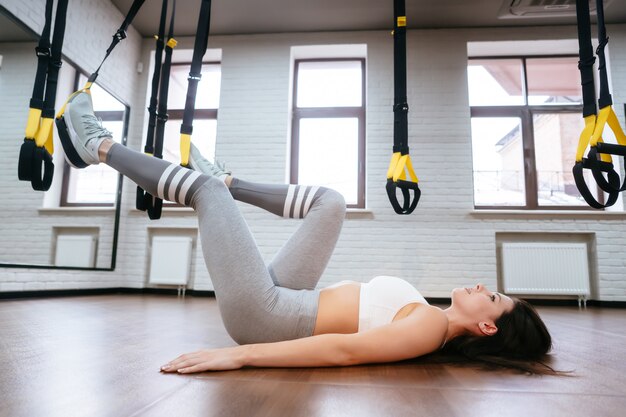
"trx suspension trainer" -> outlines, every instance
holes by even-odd
[[[180,130],[180,138],[181,166],[188,167],[191,141],[191,137],[193,130],[193,122],[195,110],[195,103],[198,84],[201,79],[202,59],[207,49],[210,26],[211,8],[211,0],[202,0],[197,27],[193,53],[192,61],[188,78],[188,86],[186,96],[185,107],[183,115],[183,119]]]
[[[98,77],[100,69],[113,50],[119,42],[126,38],[126,31],[139,10],[143,4],[145,0],[134,0],[134,1],[125,19],[113,37],[113,40],[107,50],[105,56],[98,67],[95,72],[91,74],[83,88],[73,93],[68,99],[59,112],[56,117],[56,124],[60,140],[69,145],[63,147],[67,150],[72,150],[66,153],[67,161],[75,167],[80,168],[88,166],[73,150],[73,148],[70,137],[64,117],[65,110],[68,102],[76,95],[84,92],[90,94],[90,88]]]
[[[50,35],[53,11],[53,0],[46,0],[45,23],[36,51],[38,63],[32,96],[29,106],[29,112],[24,141],[20,150],[18,166],[18,179],[24,181],[30,181],[33,189],[40,191],[47,191],[52,183],[54,168],[52,157],[53,151],[53,124],[58,76],[61,65],[61,53],[66,23],[68,0],[59,0],[57,5],[52,45],[50,41]]]
[[[392,158],[388,169],[386,189],[390,202],[396,213],[401,214],[411,214],[417,206],[421,193],[418,184],[418,179],[414,171],[409,154],[408,139],[408,117],[406,61],[406,17],[404,0],[394,0],[394,108],[394,142]],[[396,193],[397,188],[401,189],[404,200],[402,206],[398,201]],[[413,200],[411,201],[411,189],[413,193]]]
[[[599,112],[596,105],[595,88],[593,72],[594,57],[591,39],[590,18],[589,4],[588,0],[577,0],[576,4],[579,47],[579,67],[580,71],[583,97],[583,115],[585,126],[581,133],[578,145],[573,173],[578,190],[589,205],[594,208],[599,209],[611,206],[616,202],[620,192],[626,190],[626,181],[620,186],[619,174],[615,171],[611,155],[626,157],[626,136],[612,107],[613,103],[608,84],[608,78],[606,69],[605,48],[608,42],[604,20],[603,0],[596,0],[599,45],[596,51],[599,61],[598,67],[600,82],[599,97],[598,102]],[[603,204],[596,200],[589,189],[582,174],[584,169],[591,169],[595,181],[600,189],[608,194],[607,202]],[[604,142],[602,136],[606,125],[610,128],[616,136],[618,144],[609,144]],[[583,158],[586,148],[589,147],[587,158]],[[607,175],[606,180],[603,174]]]
[[[211,0],[202,0],[197,27],[192,60],[188,80],[184,113],[180,131],[181,166],[188,167],[196,99],[198,84],[201,80],[202,60],[207,49],[210,26]],[[158,103],[158,111],[154,114],[155,98],[155,90],[158,83],[157,73],[160,62],[159,44],[157,43],[155,70],[152,82],[152,96],[149,109],[151,118],[149,122],[148,135],[144,152],[162,159],[164,132],[165,124],[167,120],[167,92],[169,85],[172,52],[175,42],[172,38],[173,24],[173,14],[170,26],[169,40],[165,47],[165,61],[160,72],[160,81]],[[150,219],[160,219],[163,201],[150,195],[138,186],[136,200],[136,208],[147,211]],[[154,133],[154,119],[156,119],[156,137]],[[164,19],[162,14],[161,25],[164,26]]]
[[[170,21],[167,44],[165,40],[165,28],[168,4],[168,0],[163,0],[158,36],[156,36],[155,65],[152,79],[150,103],[148,109],[149,114],[148,129],[144,152],[162,160],[165,125],[168,119],[167,110],[167,105],[171,65],[173,49],[178,44],[173,37],[176,1],[174,0]],[[136,193],[136,208],[143,211],[147,211],[150,219],[160,219],[162,211],[163,200],[151,195],[138,186]],[[164,49],[165,51],[165,59],[162,63]]]

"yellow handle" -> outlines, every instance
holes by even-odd
[[[191,139],[191,135],[185,134],[181,134],[180,139],[181,162],[182,167],[183,166],[188,166],[189,160],[190,149]]]
[[[40,109],[36,109],[30,108],[28,118],[25,135],[25,138],[30,139],[34,139],[40,126],[40,120],[42,111]]]
[[[397,165],[401,155],[400,152],[395,152],[397,153],[393,153],[389,166],[387,173],[387,179],[391,179],[393,178],[393,174]]]
[[[52,129],[53,125],[53,119],[49,118],[42,118],[41,121],[41,125],[39,129],[35,138],[36,146],[41,147],[45,145],[49,142],[51,142]],[[49,149],[49,145],[45,146]]]
[[[414,171],[410,157],[408,154],[402,156],[399,151],[392,155],[392,158],[388,170],[387,175],[387,179],[392,179],[393,182],[397,182],[399,178],[406,181],[408,176],[412,182],[418,183],[418,179]]]
[[[578,146],[576,154],[576,162],[581,162],[584,156],[585,151],[588,146],[594,131],[596,123],[596,114],[590,115],[584,118],[585,125],[580,135],[579,140]]]

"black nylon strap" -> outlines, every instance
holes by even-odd
[[[165,50],[165,60],[162,67],[161,80],[159,89],[158,108],[156,132],[154,152],[154,157],[163,158],[163,151],[165,127],[168,118],[167,111],[168,94],[169,90],[170,73],[173,49],[170,45],[166,45]],[[155,220],[160,218],[162,212],[163,200],[158,198],[154,197],[152,203],[147,210],[150,219]],[[168,39],[173,39],[174,22],[176,5],[176,0],[173,0],[173,9],[170,24]]]
[[[607,71],[606,67],[605,48],[609,40],[606,34],[606,29],[604,19],[604,15],[603,0],[596,0],[597,21],[598,29],[598,38],[599,44],[596,51],[599,61],[598,71],[599,71],[600,84],[598,104],[600,109],[612,105],[613,103],[609,88]]]
[[[408,142],[408,113],[409,107],[407,101],[406,49],[406,26],[398,26],[398,17],[405,17],[405,0],[394,0],[394,105],[393,109],[394,113],[394,141],[393,152],[399,152],[403,155],[409,153]]]
[[[158,93],[160,82],[163,55],[163,51],[165,44],[165,29],[167,17],[167,0],[163,0],[162,3],[160,20],[155,49],[155,61],[151,84],[151,93],[148,110],[149,115],[147,132],[144,149],[145,153],[154,154],[154,147],[158,99]],[[153,204],[152,196],[139,186],[137,186],[136,195],[136,208],[142,211],[146,211]]]
[[[55,104],[59,71],[62,64],[62,48],[66,24],[66,17],[68,5],[68,0],[59,0],[57,6],[54,30],[51,49],[51,55],[48,64],[48,71],[46,85],[45,97],[42,115],[43,117],[52,119],[55,115]]]
[[[45,17],[45,23],[39,41],[38,46],[35,48],[38,59],[38,65],[30,104],[30,108],[43,109],[43,101],[46,81],[46,77],[48,69],[48,63],[50,56],[50,50],[51,46],[50,41],[50,34],[52,21],[53,7],[54,0],[46,0]]]
[[[407,155],[407,160],[410,164],[408,140],[408,112],[409,108],[407,99],[406,46],[406,13],[405,0],[394,0],[394,29],[393,33],[394,41],[394,104],[393,108],[394,116],[394,137],[393,154]],[[417,182],[408,181],[400,179],[395,181],[388,177],[386,187],[388,198],[396,214],[411,214],[416,207],[421,195]],[[403,201],[402,206],[398,200],[397,192],[399,188],[402,193]],[[398,160],[393,155],[391,164]],[[390,171],[396,168],[390,165]],[[411,191],[413,191],[413,197],[411,200]]]
[[[173,49],[170,45],[166,45],[165,50],[165,60],[162,67],[158,101],[157,123],[156,130],[156,134],[154,150],[154,156],[161,159],[163,155],[163,150],[165,127],[168,117],[167,113],[168,109],[167,105],[169,93],[169,87]],[[174,23],[176,3],[176,0],[173,0],[173,8],[168,36],[168,39],[173,39]]]
[[[588,0],[576,0],[576,6],[579,49],[579,61],[578,66],[580,71],[583,99],[583,118],[597,113],[596,99],[595,90],[593,68],[595,61],[591,39],[591,26]]]
[[[191,135],[193,130],[193,122],[195,110],[195,102],[198,84],[201,78],[202,59],[206,51],[208,44],[208,39],[210,28],[211,6],[211,0],[202,0],[197,28],[192,61],[188,81],[188,86],[182,125],[179,133]]]
[[[113,40],[107,50],[105,56],[98,67],[95,72],[91,74],[88,80],[90,82],[95,82],[99,74],[100,69],[108,57],[119,42],[126,38],[127,35],[126,32],[136,15],[142,6],[145,0],[134,0],[123,22],[117,31],[113,36]]]
[[[155,54],[155,58],[159,65],[159,73],[156,72],[156,63],[152,81],[153,95],[151,98],[151,107],[154,102],[154,126],[152,130],[152,136],[148,136],[146,140],[146,152],[153,153],[154,157],[162,159],[165,128],[165,125],[168,118],[167,111],[167,106],[173,47],[165,43],[165,25],[167,14],[167,0],[163,0],[161,20],[159,31],[159,38],[161,42],[157,44],[157,50],[161,45],[161,51]],[[136,200],[136,207],[141,210],[147,211],[148,215],[151,220],[155,220],[161,217],[163,204],[163,200],[149,194],[139,187],[137,187]],[[176,6],[176,0],[172,1],[172,11],[169,28],[168,39],[173,39],[174,35],[174,25]],[[161,61],[163,50],[165,50],[165,59],[162,64]],[[147,150],[150,143],[150,151]],[[155,95],[158,90],[158,97]]]
[[[57,4],[52,42],[50,42],[50,35],[52,23],[53,7],[53,0],[46,0],[45,21],[36,52],[38,56],[38,64],[32,96],[30,102],[30,107],[42,110],[41,117],[53,120],[59,69],[61,65],[61,55],[66,23],[68,0],[59,0]],[[46,191],[50,188],[54,173],[54,166],[52,156],[44,146],[38,147],[32,138],[26,138],[20,149],[18,164],[18,180],[30,181],[33,189],[39,191]]]
[[[148,129],[144,151],[146,153],[154,154],[154,136],[156,124],[158,97],[164,46],[165,46],[165,29],[166,23],[168,2],[167,0],[163,0],[162,5],[160,21],[158,33],[156,41],[155,58],[155,63],[151,85],[151,95],[148,110],[149,114]]]

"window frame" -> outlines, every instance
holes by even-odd
[[[219,108],[195,108],[193,120],[215,120],[217,123]],[[170,119],[182,121],[185,109],[168,109],[167,112],[169,122]],[[163,200],[163,207],[184,207],[184,205],[174,202]],[[171,67],[179,66],[185,66],[190,67],[192,63],[191,61],[184,61],[182,62],[172,62]],[[220,68],[220,75],[221,73],[221,61],[210,61],[204,62],[203,60],[202,65],[218,65]],[[142,148],[145,144],[145,136],[142,143]]]
[[[69,202],[68,197],[72,168],[64,158],[63,161],[63,171],[61,187],[60,207],[115,207],[116,203],[116,199],[110,203],[94,202]],[[129,106],[118,99],[119,102],[125,106],[125,110],[113,111],[94,111],[94,114],[105,122],[109,121],[123,122],[122,136],[119,143],[125,146],[127,142],[128,131],[129,127],[129,117],[130,111]],[[74,92],[81,88],[79,85],[81,75],[89,78],[89,75],[77,70],[75,75],[74,84]],[[118,179],[114,195],[118,195],[121,185],[122,174],[118,174]],[[112,95],[113,97],[118,98]]]
[[[526,206],[493,205],[474,205],[475,210],[544,210],[548,211],[563,210],[582,210],[589,211],[596,210],[586,205],[575,206],[569,205],[539,205],[538,184],[538,175],[536,167],[535,147],[533,117],[538,114],[551,114],[582,113],[583,104],[528,105],[528,79],[526,63],[527,59],[573,58],[578,56],[571,54],[559,54],[555,55],[518,55],[496,56],[476,56],[468,57],[468,63],[473,60],[493,60],[520,59],[522,67],[522,93],[524,97],[524,105],[470,106],[470,118],[516,117],[520,119],[522,145]],[[604,194],[601,189],[597,187],[598,202],[604,204]],[[473,194],[475,202],[475,192]]]
[[[294,59],[293,93],[292,102],[292,120],[290,166],[290,183],[298,185],[299,159],[299,146],[300,120],[308,118],[358,118],[358,144],[357,154],[358,162],[357,185],[357,204],[347,204],[348,208],[365,209],[365,166],[366,162],[365,153],[366,105],[366,58],[344,58],[318,58]],[[344,62],[352,61],[360,62],[362,75],[361,80],[361,106],[323,107],[297,107],[299,64],[307,62]]]

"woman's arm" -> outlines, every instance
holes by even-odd
[[[244,366],[269,367],[308,367],[343,366],[367,363],[393,362],[423,355],[435,350],[442,344],[447,328],[447,319],[444,313],[435,307],[424,306],[417,309],[408,317],[363,333],[345,334],[326,334],[282,342],[245,345],[230,348],[200,351],[182,356],[171,362],[170,368],[163,371],[185,373],[215,370],[237,369]]]

